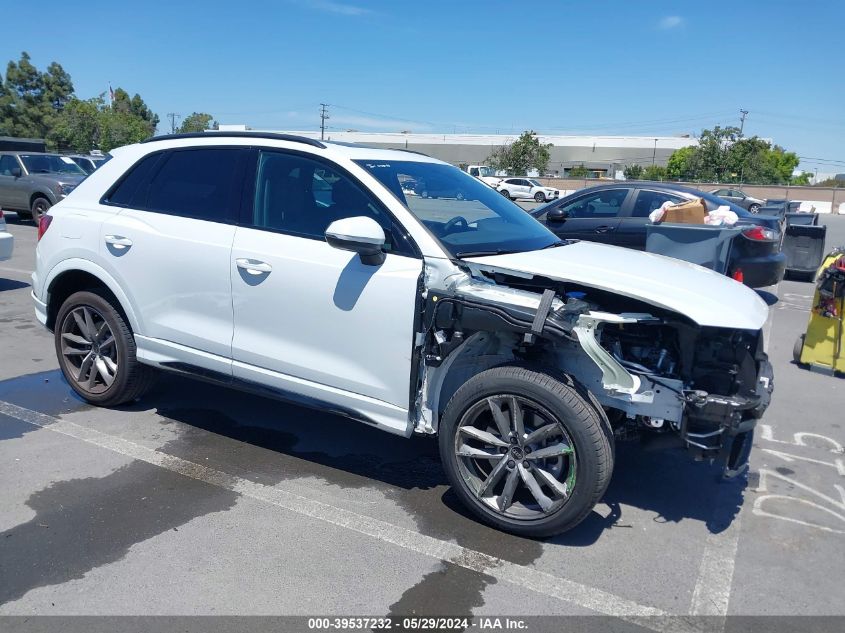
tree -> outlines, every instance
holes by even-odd
[[[842,179],[838,178],[829,178],[815,184],[814,186],[823,187],[828,187],[845,188],[845,178]]]
[[[46,72],[42,73],[34,66],[28,53],[23,52],[17,62],[11,61],[7,64],[6,73],[0,92],[0,133],[11,136],[45,138],[52,127],[56,116],[73,96],[73,85],[70,77],[58,63],[52,62]]]
[[[591,175],[591,171],[582,164],[573,167],[569,169],[568,176],[571,178],[586,178]]]
[[[643,176],[644,168],[640,165],[635,163],[630,165],[626,166],[623,173],[625,178],[629,180],[641,180]]]
[[[183,133],[202,132],[208,129],[217,129],[217,123],[215,120],[212,125],[213,118],[212,115],[205,113],[199,113],[195,112],[185,118],[182,124],[177,131],[179,133]]]
[[[694,171],[693,167],[696,150],[697,148],[693,146],[688,146],[674,151],[667,162],[666,171],[667,178],[678,180],[692,180],[694,177]]]
[[[674,179],[745,182],[751,184],[787,184],[793,181],[793,174],[799,162],[798,155],[757,137],[743,138],[736,127],[722,128],[718,126],[710,130],[702,130],[698,145],[682,148],[673,152],[668,161],[665,175]]]
[[[643,170],[642,177],[643,180],[652,181],[662,181],[666,179],[667,171],[665,167],[657,165],[649,165]]]
[[[61,151],[69,150],[76,152],[86,153],[100,145],[100,135],[102,112],[104,105],[103,98],[95,98],[83,101],[76,99],[70,100],[56,118],[53,127],[47,135],[48,142],[54,147]]]
[[[498,147],[491,153],[486,162],[497,170],[503,170],[510,175],[525,175],[530,170],[534,169],[543,174],[549,161],[551,144],[540,144],[537,134],[532,130],[523,132],[517,140],[510,144]]]

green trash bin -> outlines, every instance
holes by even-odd
[[[738,227],[689,224],[662,223],[646,225],[646,251],[687,261],[710,269],[727,275],[733,238],[742,230]]]

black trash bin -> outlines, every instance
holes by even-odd
[[[731,248],[733,238],[740,232],[740,228],[728,226],[715,226],[691,224],[662,223],[662,224],[646,224],[646,251],[671,257],[697,264],[723,274],[727,274]]]
[[[790,212],[786,214],[786,222],[787,226],[794,225],[810,225],[814,226],[818,225],[818,213]]]
[[[793,276],[811,280],[820,266],[824,255],[825,240],[827,227],[823,225],[801,224],[787,223],[783,242],[782,250],[786,256],[786,272]],[[794,214],[798,215],[810,215],[808,214]]]

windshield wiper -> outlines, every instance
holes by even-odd
[[[498,249],[500,250],[476,251],[461,251],[456,253],[456,257],[474,257],[489,256],[514,253],[521,251],[515,250]]]
[[[567,245],[569,242],[565,240],[560,240],[556,242],[554,242],[540,249],[541,250]]]

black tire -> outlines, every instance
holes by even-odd
[[[799,365],[804,365],[801,361],[801,357],[805,340],[805,334],[801,334],[797,339],[794,345],[793,350],[793,359],[795,363]]]
[[[537,192],[534,196],[534,200],[539,203],[543,203],[546,202],[546,197],[544,193],[542,192]]]
[[[510,200],[512,200],[512,198],[507,190],[500,190],[500,193],[505,197]]]
[[[30,210],[30,218],[37,224],[42,216],[49,210],[52,204],[47,198],[39,196],[33,199]]]
[[[484,371],[471,378],[450,399],[440,423],[439,445],[442,462],[453,489],[467,508],[482,521],[498,529],[522,536],[540,538],[559,534],[570,530],[586,518],[606,490],[611,478],[613,467],[612,431],[587,391],[567,377],[547,368],[516,366],[501,366]],[[573,445],[573,475],[571,487],[561,501],[562,505],[547,511],[526,512],[521,516],[507,515],[508,504],[494,509],[489,499],[479,498],[485,494],[473,489],[472,479],[466,476],[467,458],[472,463],[493,463],[484,459],[476,460],[455,454],[458,450],[465,451],[465,430],[469,416],[487,401],[515,397],[522,401],[522,406],[532,402],[562,428],[562,436]],[[520,457],[507,452],[508,468]],[[545,467],[543,460],[529,464],[533,472],[538,466]],[[527,489],[516,491],[531,502]],[[516,495],[507,498],[516,507]],[[496,496],[495,490],[499,484],[487,489]],[[539,454],[542,447],[532,449]]]
[[[760,206],[761,205],[754,203],[756,204],[751,204],[748,209],[749,212],[753,214],[757,214],[759,212]]]
[[[131,330],[114,299],[102,291],[93,290],[77,292],[68,297],[59,309],[55,323],[54,340],[57,356],[63,375],[74,391],[89,403],[99,406],[115,406],[136,400],[146,392],[154,381],[156,374],[154,369],[139,362],[136,357],[136,344]],[[91,366],[100,360],[89,363],[88,376],[94,375],[91,388],[81,382],[83,374],[71,359],[79,357],[87,350],[94,351],[94,345],[79,342],[79,335],[69,334],[68,330],[74,328],[72,311],[88,311],[108,326],[114,341],[109,349],[116,367],[111,383],[107,385],[103,376],[97,374]],[[97,359],[105,347],[96,342]],[[72,355],[65,354],[74,346],[81,347]],[[76,337],[76,341],[68,342],[67,335]],[[94,380],[99,380],[103,384],[93,385]],[[87,355],[79,363],[85,363]]]

